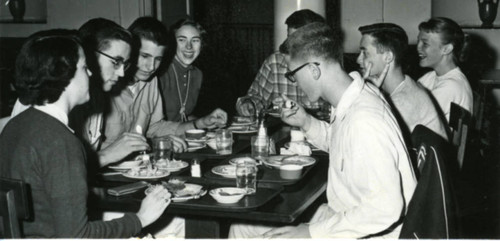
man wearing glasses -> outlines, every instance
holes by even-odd
[[[102,145],[105,146],[112,144],[114,139],[123,133],[130,130],[135,130],[137,126],[141,126],[146,137],[150,137],[170,135],[174,145],[174,150],[178,152],[184,151],[187,147],[186,143],[177,136],[183,134],[187,129],[200,128],[211,128],[220,125],[225,125],[227,118],[227,114],[218,108],[209,115],[190,122],[183,123],[164,120],[163,110],[161,97],[159,91],[156,73],[163,58],[164,53],[167,47],[167,31],[161,22],[151,17],[143,17],[138,19],[129,27],[129,31],[134,35],[136,43],[135,44],[137,53],[131,55],[137,56],[137,60],[127,73],[125,79],[113,87],[112,92],[111,111],[106,115],[105,132],[106,139]],[[126,68],[129,64],[120,59],[112,59],[117,66]]]
[[[389,106],[380,92],[376,87],[365,82],[358,72],[347,74],[341,66],[342,52],[342,42],[338,33],[323,23],[313,23],[300,28],[288,37],[288,49],[290,53],[289,67],[294,70],[286,75],[295,80],[311,101],[322,98],[336,108],[329,123],[318,120],[305,112],[304,108],[299,105],[289,108],[284,108],[281,115],[283,121],[293,126],[300,127],[310,141],[321,149],[329,152],[329,164],[327,190],[327,202],[319,207],[309,223],[302,223],[297,226],[275,227],[232,225],[230,232],[230,238],[247,237],[280,238],[366,238],[377,237],[398,238],[401,227],[401,223],[416,186],[416,181],[408,153],[399,128]]]
[[[262,65],[254,81],[248,90],[247,95],[239,98],[236,105],[236,108],[239,114],[245,116],[256,114],[264,108],[269,108],[275,99],[283,94],[305,107],[305,108],[323,115],[324,119],[328,119],[329,106],[322,100],[314,101],[310,101],[301,89],[293,82],[288,81],[284,74],[289,69],[283,53],[275,52],[266,59]],[[305,9],[293,12],[286,20],[284,24],[287,24],[287,34],[290,35],[298,28],[313,22],[325,22],[324,18],[309,9]],[[284,47],[284,43],[280,46],[280,50]]]

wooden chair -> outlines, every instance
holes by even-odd
[[[476,132],[480,132],[482,127],[484,114],[485,105],[485,101],[484,96],[479,93],[475,91],[473,91],[473,113],[474,125]]]
[[[450,109],[450,116],[449,125],[451,129],[452,133],[452,142],[456,149],[456,158],[458,162],[459,169],[461,169],[463,165],[465,157],[465,153],[468,139],[469,132],[471,131],[471,120],[472,118],[470,113],[466,110],[459,106],[459,105],[452,102]]]
[[[0,178],[0,215],[2,219],[3,227],[1,238],[23,238],[22,229],[20,225],[20,220],[29,220],[32,212],[30,194],[27,184],[19,180],[4,178]]]
[[[408,205],[406,215],[404,218],[400,235],[401,239],[449,239],[458,237],[459,226],[456,199],[453,188],[452,179],[451,175],[455,171],[449,170],[454,164],[456,168],[456,163],[450,154],[449,142],[423,125],[417,125],[412,133],[412,142],[417,151],[418,166],[417,170],[419,178],[414,194]]]

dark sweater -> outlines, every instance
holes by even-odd
[[[29,237],[56,238],[127,238],[138,233],[142,227],[138,218],[135,214],[127,214],[122,218],[107,222],[99,221],[89,222],[87,215],[87,200],[88,194],[85,149],[77,137],[61,122],[49,115],[33,108],[32,107],[10,120],[0,136],[0,176],[10,178],[21,179],[30,185],[33,204],[34,220],[24,222],[24,236]]]

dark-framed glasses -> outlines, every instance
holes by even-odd
[[[286,72],[285,75],[285,76],[290,82],[295,83],[296,81],[296,79],[294,77],[295,74],[300,70],[306,66],[310,64],[314,64],[314,65],[318,66],[321,64],[317,62],[308,62],[298,67],[291,71]]]
[[[110,59],[113,65],[114,69],[118,70],[122,65],[125,71],[126,70],[130,67],[130,62],[128,61],[124,61],[123,59],[119,58],[113,57],[103,52],[98,50],[93,50],[96,52]]]

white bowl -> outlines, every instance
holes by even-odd
[[[198,129],[189,129],[191,130],[186,130],[185,133],[186,139],[190,139],[197,140],[202,138],[206,136],[206,131]]]
[[[299,165],[291,164],[285,164],[280,167],[280,177],[284,179],[295,180],[295,179],[299,179],[301,175],[303,167]]]
[[[217,201],[217,202],[225,204],[230,204],[235,203],[242,199],[245,196],[246,192],[245,190],[241,188],[231,187],[223,187],[210,190],[209,194]]]

